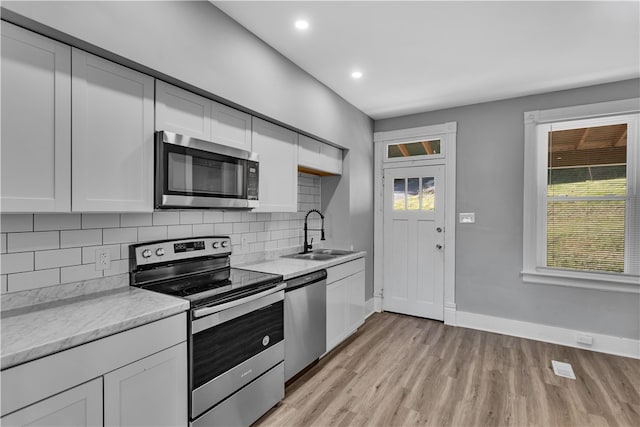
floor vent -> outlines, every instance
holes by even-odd
[[[552,360],[552,364],[554,373],[558,376],[572,379],[576,379],[574,372],[570,363],[560,362]]]

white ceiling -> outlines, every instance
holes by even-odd
[[[640,1],[598,2],[576,1],[565,2],[403,1],[211,1],[217,7],[373,119],[379,119],[475,103],[626,79],[640,76]],[[294,21],[301,18],[308,20],[311,27],[304,33],[294,28]],[[350,75],[357,68],[365,75],[359,80],[352,79]]]

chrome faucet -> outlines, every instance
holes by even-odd
[[[317,231],[321,231],[321,240],[323,241],[325,240],[324,221],[324,217],[320,211],[315,209],[311,209],[313,210],[308,211],[305,217],[304,228],[304,240],[303,253],[308,253],[312,248],[313,238],[311,238],[311,243],[308,242],[308,230]],[[307,222],[309,215],[314,212],[320,215],[322,221],[320,229],[309,229]]]

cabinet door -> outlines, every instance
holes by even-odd
[[[330,351],[346,337],[346,279],[342,279],[327,285],[326,291],[327,293],[326,305],[327,309],[326,324],[326,352]]]
[[[355,332],[359,326],[363,325],[364,319],[364,303],[365,281],[365,271],[361,271],[347,278],[346,303],[347,301],[346,326],[348,333]]]
[[[106,426],[186,426],[188,421],[187,402],[188,395],[187,372],[187,353],[186,342],[177,345],[104,375],[104,418]]]
[[[193,137],[207,140],[211,140],[211,111],[212,101],[206,98],[197,95],[159,80],[156,80],[156,118],[155,129],[183,134]]]
[[[252,151],[251,128],[251,115],[216,102],[212,102],[211,137],[213,142],[248,151]]]
[[[320,166],[319,160],[320,158],[320,142],[308,137],[304,135],[298,135],[298,164],[301,166],[317,170]]]
[[[331,174],[340,175],[342,172],[342,150],[325,143],[310,138],[303,135],[298,135],[298,162],[299,166],[317,171],[323,174]]]
[[[118,212],[153,211],[153,78],[77,49],[72,49],[72,128],[73,146],[72,169],[72,211],[114,211]]]
[[[321,167],[323,171],[331,173],[331,174],[340,175],[342,174],[342,150],[327,144],[322,143],[320,147]]]
[[[103,425],[102,386],[102,378],[98,378],[41,401],[1,418],[1,424],[6,427],[25,426],[99,426]]]
[[[252,136],[253,151],[259,153],[259,208],[253,210],[259,212],[297,212],[297,134],[284,128],[254,117],[252,127]]]
[[[1,59],[2,63],[1,82],[1,200],[3,212],[70,212],[71,172],[71,47],[60,43],[2,21]]]

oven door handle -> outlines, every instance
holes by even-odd
[[[217,305],[210,307],[206,307],[199,309],[193,310],[193,317],[196,318],[202,317],[207,315],[225,310],[250,302],[261,298],[280,291],[285,289],[287,285],[286,283],[282,283],[275,287],[240,299]]]

